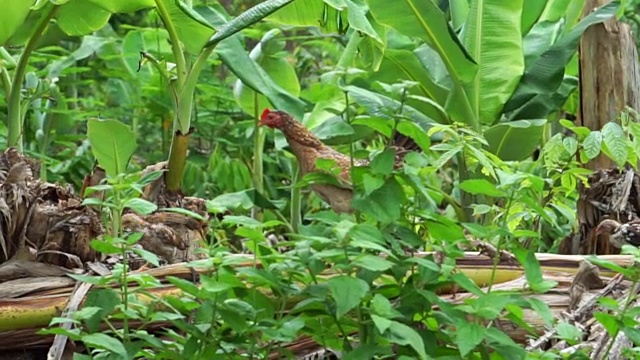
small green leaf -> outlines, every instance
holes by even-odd
[[[357,257],[353,260],[353,265],[372,271],[384,271],[390,269],[395,264],[378,256],[371,255],[367,254],[364,254]]]
[[[479,194],[495,197],[505,197],[507,194],[503,191],[497,188],[497,185],[492,183],[487,180],[483,179],[469,179],[471,180],[466,180],[460,183],[460,188],[466,192],[474,195]]]
[[[584,141],[582,145],[584,150],[583,153],[586,158],[583,158],[583,161],[588,161],[595,158],[600,154],[603,137],[602,133],[599,131],[592,131],[587,136]]]
[[[256,228],[262,227],[263,224],[256,220],[250,217],[246,216],[242,216],[226,215],[221,223],[225,224],[237,226],[244,226]]]
[[[461,356],[464,357],[468,354],[478,345],[483,341],[486,332],[486,328],[476,323],[468,322],[459,322],[456,333],[456,343],[460,352]]]
[[[420,359],[428,359],[425,349],[425,346],[422,338],[417,331],[406,325],[395,321],[392,321],[388,329],[383,336],[390,341],[403,346],[408,345],[416,351]]]
[[[200,291],[197,285],[192,282],[193,281],[188,281],[183,279],[172,276],[166,276],[166,280],[184,292],[191,295],[196,296],[198,295]]]
[[[618,333],[619,329],[618,319],[613,315],[608,313],[600,312],[595,312],[594,315],[597,321],[601,323],[610,336],[614,336]]]
[[[134,248],[130,251],[132,251],[138,255],[147,262],[155,266],[159,266],[159,260],[157,255],[153,253],[143,249],[138,248]]]
[[[147,215],[152,213],[157,210],[157,205],[151,202],[141,198],[133,198],[126,201],[124,205],[128,208],[140,215]]]
[[[525,271],[525,275],[529,285],[534,292],[543,293],[553,288],[557,285],[557,282],[553,281],[544,280],[539,262],[535,256],[534,252],[528,249],[521,248],[514,250],[515,256],[522,265]]]
[[[382,175],[389,175],[393,170],[395,159],[395,155],[393,149],[386,149],[381,153],[376,156],[371,162],[370,166],[372,171],[372,173]]]
[[[330,278],[327,282],[333,298],[334,298],[337,307],[336,311],[336,315],[339,319],[348,312],[358,306],[369,290],[369,285],[361,279],[348,276],[339,276]]]
[[[629,140],[620,125],[614,122],[608,122],[602,129],[602,133],[605,147],[605,151],[610,158],[621,168],[626,163],[628,155],[629,145]]]
[[[421,128],[416,124],[412,122],[408,121],[401,121],[397,126],[397,131],[401,134],[406,136],[412,139],[421,149],[425,151],[429,149],[431,143],[431,139],[427,136],[426,131]]]
[[[129,357],[125,347],[120,340],[105,334],[97,333],[82,336],[81,341],[90,346],[102,349],[108,350],[113,353],[119,356],[123,359],[128,359]]]
[[[103,254],[118,254],[122,252],[122,249],[119,247],[114,245],[107,241],[94,239],[95,240],[91,240],[90,245],[93,249]]]
[[[388,330],[391,325],[392,321],[386,318],[381,317],[377,315],[371,315],[371,319],[373,320],[374,324],[378,330],[381,334]]]
[[[112,289],[95,289],[90,291],[83,305],[84,308],[98,308],[100,311],[93,313],[90,317],[86,317],[83,319],[87,327],[90,332],[97,332],[100,325],[107,316],[111,315],[116,307],[121,304],[121,299],[117,292]]]
[[[383,223],[392,223],[401,217],[401,207],[406,198],[403,190],[401,186],[395,178],[391,178],[386,181],[384,185],[366,197],[356,196],[352,202],[353,207],[373,217]]]
[[[533,311],[542,318],[547,326],[551,326],[554,320],[554,315],[547,303],[537,298],[531,297],[527,299]]]
[[[362,181],[364,186],[365,194],[369,195],[376,190],[383,186],[385,182],[383,178],[374,177],[367,173],[365,173],[362,178]]]
[[[565,340],[571,344],[574,344],[578,342],[582,335],[582,331],[575,326],[565,321],[560,321],[556,328],[558,335],[561,339]]]
[[[130,127],[116,120],[104,120],[93,118],[88,120],[87,127],[87,135],[92,148],[92,152],[98,162],[105,170],[108,176],[114,177],[126,171],[126,167],[136,147],[136,139],[134,134]]]
[[[483,215],[488,213],[491,211],[492,207],[488,205],[484,204],[472,204],[471,206],[473,209],[473,216]]]

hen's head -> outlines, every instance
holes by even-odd
[[[277,128],[281,129],[285,126],[288,119],[288,115],[281,111],[273,111],[267,108],[263,112],[261,116],[260,120],[258,124],[260,126],[267,126],[271,128]]]
[[[610,234],[614,232],[620,225],[621,224],[616,221],[611,219],[606,219],[600,222],[600,223],[595,230],[596,234]]]

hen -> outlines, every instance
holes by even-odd
[[[596,227],[596,234],[609,234],[610,243],[618,248],[625,244],[629,244],[635,246],[640,246],[640,219],[636,219],[623,224],[611,219],[605,219]]]
[[[321,158],[333,160],[340,169],[337,178],[339,185],[327,184],[311,184],[312,189],[322,199],[331,206],[333,210],[339,213],[352,211],[351,203],[353,196],[350,178],[351,160],[350,156],[341,153],[326,145],[300,123],[294,120],[292,116],[282,111],[273,111],[269,109],[265,109],[261,116],[259,125],[281,130],[286,138],[291,150],[298,160],[302,177],[308,173],[316,171],[316,161]],[[418,148],[416,143],[409,138],[396,134],[394,138],[394,146],[396,150],[396,167],[400,166],[407,152]],[[367,166],[370,161],[361,159],[354,159],[354,166]]]

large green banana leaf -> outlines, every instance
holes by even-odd
[[[471,9],[461,35],[462,42],[467,50],[477,63],[479,70],[476,76],[471,83],[465,84],[466,93],[469,98],[472,109],[482,124],[493,124],[498,120],[504,104],[510,97],[517,86],[524,69],[521,29],[521,14],[524,0],[472,0]]]

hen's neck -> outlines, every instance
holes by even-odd
[[[323,148],[326,146],[316,136],[307,129],[300,123],[290,118],[284,122],[284,126],[280,127],[285,136],[289,144],[293,148],[297,148],[299,144],[304,147],[318,149],[318,150]]]

